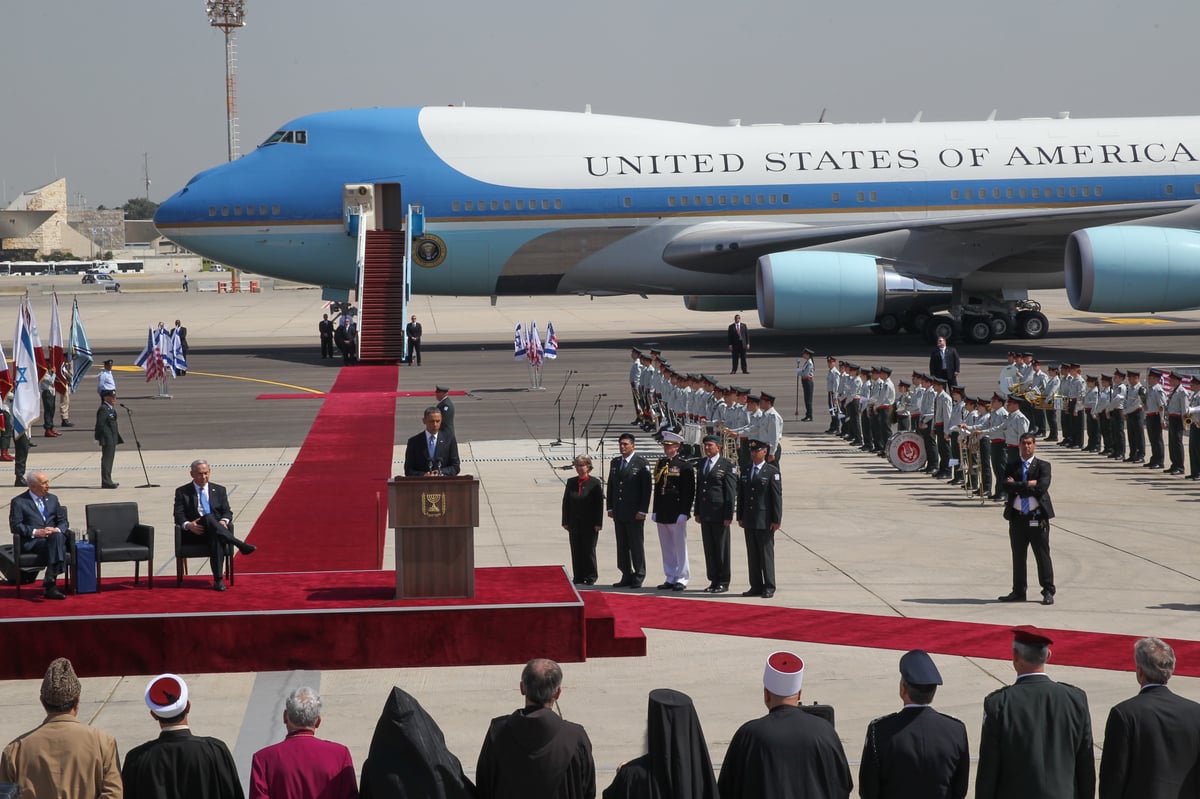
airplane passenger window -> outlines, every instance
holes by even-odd
[[[1089,186],[1085,186],[1081,188],[1082,196],[1087,197],[1091,197],[1091,190]]]
[[[215,217],[217,212],[215,206],[210,206],[209,209],[209,216],[211,217]]]
[[[1065,191],[1063,187],[1057,187],[1057,197],[1062,199],[1065,195]]]
[[[1072,185],[1069,189],[1069,193],[1072,198],[1076,197],[1078,192],[1077,191],[1077,187],[1073,186]]]
[[[836,203],[840,202],[840,192],[833,192],[831,198],[832,202]]]
[[[550,201],[546,199],[541,199],[541,206],[542,210],[549,210],[550,206]]]
[[[523,199],[517,199],[516,202],[516,210],[524,210],[525,205]]]
[[[230,214],[230,210],[228,206],[221,206],[221,217],[228,217]]]
[[[719,195],[718,200],[719,205],[723,206],[727,204],[727,199],[726,195]]]
[[[869,202],[877,202],[877,193],[873,191],[869,193]],[[771,203],[774,204],[775,200],[774,194],[771,197]]]
[[[1006,189],[1006,199],[1013,199],[1014,195],[1014,189],[1010,187]]]
[[[632,207],[632,201],[631,197],[624,197],[622,203],[625,208],[629,208]]]
[[[957,188],[951,191],[951,200],[960,200],[960,192]]]
[[[698,195],[693,197],[693,205],[697,206],[701,206],[703,204],[702,197]]]
[[[681,206],[685,206],[685,207],[689,205],[689,197],[685,195],[680,198],[680,202]]]
[[[509,211],[507,210],[512,210],[512,201],[507,199],[503,201],[503,206],[504,210]]]
[[[1033,199],[1039,199],[1041,194],[1040,188],[1034,187],[1031,191]]]
[[[862,202],[865,200],[865,196],[863,192],[857,192],[856,197],[857,202]]]
[[[259,205],[259,214],[264,216],[268,214],[268,207],[265,205]]]
[[[730,204],[735,206],[739,205],[739,200],[740,200],[739,196],[735,194],[730,196]]]
[[[234,216],[238,217],[242,216],[242,206],[239,205],[234,207]]]
[[[452,210],[455,211],[459,211],[460,209],[460,202],[456,200],[452,202]]]
[[[790,204],[790,195],[786,193],[782,195],[782,202],[785,204]]]
[[[711,206],[714,204],[714,196],[709,194],[706,198],[706,205]]]
[[[1165,184],[1165,195],[1174,195],[1174,188],[1173,184]]]
[[[554,201],[554,206],[556,210],[561,210],[563,206],[561,199],[556,198]]]
[[[992,191],[992,195],[993,199],[1000,199],[1001,196],[1001,192],[999,188],[994,188]]]
[[[1100,197],[1102,195],[1103,187],[1101,186],[1096,186],[1094,192],[1096,197]]]
[[[247,216],[254,216],[256,208],[253,204],[247,204],[246,208],[246,212]]]
[[[491,200],[490,203],[490,210],[495,211],[499,209],[499,204],[497,200]]]
[[[1019,197],[1024,200],[1027,196],[1027,190],[1024,186],[1019,189]]]
[[[471,211],[474,209],[474,205],[473,201],[465,201],[465,211]]]
[[[764,204],[765,200],[764,195],[758,193],[757,198],[757,204],[762,205]]]
[[[674,207],[676,204],[676,199],[672,196],[668,196],[667,201],[668,207]]]
[[[280,214],[280,206],[277,204],[273,204],[271,207],[271,214],[277,216]]]

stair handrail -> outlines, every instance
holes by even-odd
[[[413,227],[414,206],[410,203],[406,210],[405,235],[405,244],[403,258],[403,283],[401,320],[406,330],[409,317],[408,307],[411,296],[411,283],[412,271],[411,254],[413,247],[412,237]],[[402,360],[407,361],[409,356],[409,344],[407,334],[403,336]]]
[[[362,213],[363,209],[359,206],[360,221],[357,234],[355,259],[357,278],[356,301],[358,308],[358,315],[357,322],[358,334],[355,340],[355,360],[361,356],[361,343],[364,327],[363,304],[362,300],[364,287],[367,225],[363,223]]]

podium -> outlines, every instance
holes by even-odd
[[[396,532],[396,599],[431,598],[472,598],[474,594],[474,566],[473,533],[479,522],[478,480],[471,475],[451,477],[394,477],[388,480],[389,524]]]

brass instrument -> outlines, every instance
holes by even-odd
[[[1190,428],[1195,424],[1194,418],[1192,413],[1186,413],[1183,417],[1183,427],[1185,431],[1190,432]]]
[[[721,456],[736,464],[738,461],[738,435],[736,431],[725,426],[723,422],[718,422],[714,428],[715,433],[721,438]]]
[[[1064,399],[1062,394],[1058,393],[1048,396],[1041,393],[1034,392],[1032,399],[1027,396],[1033,408],[1041,410],[1055,410],[1055,400],[1060,400]]]
[[[961,448],[964,454],[965,467],[963,488],[969,495],[978,494],[981,504],[985,504],[986,500],[983,487],[982,470],[989,468],[989,464],[982,462],[981,457],[981,442],[983,435],[982,431],[972,430],[967,432],[967,446]]]

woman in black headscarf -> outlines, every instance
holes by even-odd
[[[447,749],[442,731],[416,700],[398,687],[394,686],[377,724],[363,768],[360,783],[361,799],[473,799],[477,796],[475,786],[464,774],[459,760]]]
[[[603,799],[718,799],[718,788],[704,736],[692,699],[684,693],[669,689],[656,689],[649,693],[647,721],[647,754],[625,764],[619,768],[612,783],[603,793]]]

